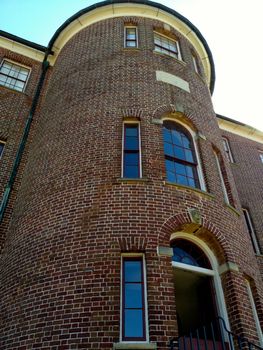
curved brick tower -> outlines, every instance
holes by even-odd
[[[202,35],[191,23],[174,11],[155,3],[140,1],[98,3],[82,11],[71,18],[56,32],[49,45],[51,52],[47,56],[50,66],[44,85],[43,93],[24,156],[24,163],[3,250],[1,292],[1,313],[2,349],[167,349],[170,339],[189,334],[191,328],[201,327],[219,315],[233,332],[245,336],[256,344],[260,344],[259,322],[262,315],[262,286],[256,259],[240,213],[241,209],[231,170],[224,154],[222,142],[211,100],[214,81],[214,69],[211,53]]]

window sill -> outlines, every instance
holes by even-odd
[[[157,348],[157,344],[155,343],[115,343],[113,344],[113,348],[114,350],[125,349],[129,349],[134,350],[139,349],[143,349],[148,350],[146,349],[152,350],[156,350]]]
[[[234,207],[227,203],[225,203],[225,207],[232,211],[234,213],[238,216],[240,216],[240,214]]]
[[[141,49],[137,47],[123,47],[123,51],[132,52],[130,51],[137,52],[141,51]]]
[[[175,187],[179,189],[183,189],[190,190],[196,192],[196,193],[209,198],[212,199],[216,198],[215,197],[214,195],[205,191],[192,187],[184,185],[182,185],[175,183],[167,181],[164,181],[164,185],[167,185]]]
[[[0,85],[0,89],[2,89],[12,92],[19,94],[25,95],[25,91],[23,90],[24,91],[20,91],[4,86],[5,85]]]
[[[126,183],[142,183],[150,181],[147,179],[149,178],[119,178],[118,177],[117,182]]]
[[[187,63],[177,58],[164,53],[163,53],[153,50],[153,53],[157,55],[161,55],[160,56],[169,58],[174,60],[180,64],[185,67],[187,64]]]

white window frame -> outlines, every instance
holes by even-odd
[[[147,290],[147,282],[146,267],[145,254],[141,253],[122,253],[121,256],[121,269],[120,290],[120,343],[126,343],[130,344],[143,343],[141,344],[149,343],[149,332],[148,311]],[[144,285],[144,292],[145,318],[145,337],[146,337],[145,341],[137,341],[139,340],[132,341],[122,340],[123,321],[122,317],[123,305],[123,296],[122,294],[123,290],[122,285],[123,287],[123,258],[126,258],[124,257],[142,258],[143,265]]]
[[[191,234],[184,232],[180,231],[172,234],[170,240],[171,242],[177,239],[183,239],[187,240],[191,242],[200,248],[204,253],[208,259],[211,265],[211,269],[203,268],[172,261],[172,267],[194,272],[208,276],[211,276],[213,279],[215,291],[215,297],[217,308],[219,314],[225,321],[227,328],[231,330],[229,321],[227,311],[224,295],[222,284],[219,272],[219,265],[217,260],[215,256],[211,250],[202,240],[197,237],[195,237]],[[226,334],[223,335],[226,337]]]
[[[193,131],[189,126],[179,120],[167,117],[168,118],[163,118],[162,121],[168,120],[181,125],[182,126],[189,132],[193,142],[194,150],[196,156],[197,164],[197,168],[196,166],[198,178],[200,183],[200,188],[201,190],[206,192],[207,190],[204,179],[203,172],[201,164],[201,160],[199,152],[197,145],[198,134]],[[199,190],[195,187],[188,187],[191,188]]]
[[[0,154],[0,160],[2,158],[4,151],[6,143],[5,141],[0,140],[0,144],[4,145],[3,146],[3,149],[1,153]]]
[[[154,36],[154,50],[155,52],[163,54],[168,56],[179,60],[182,61],[182,59],[180,47],[179,41],[170,37],[159,33],[160,32],[155,31],[153,32]],[[158,35],[165,38],[166,39],[175,43],[178,53],[178,57],[174,57],[173,55],[169,55],[169,53],[163,52],[161,52],[155,49],[155,35]]]
[[[246,224],[250,237],[250,238],[252,242],[254,252],[259,255],[261,254],[260,250],[256,236],[252,222],[250,216],[249,212],[246,208],[242,208],[242,211],[244,215]]]
[[[222,137],[222,138],[224,149],[226,156],[226,157],[230,163],[234,163],[233,157],[232,154],[229,143],[228,139],[226,137]]]
[[[196,73],[200,75],[200,70],[198,65],[198,61],[196,56],[193,52],[192,54],[192,59],[194,67]]]
[[[130,26],[128,25],[124,27],[124,48],[131,49],[138,48],[138,30],[137,26],[134,25],[133,27],[132,25]],[[128,46],[126,45],[128,40],[127,39],[127,29],[128,29],[131,28],[135,29],[136,42],[136,46]]]
[[[250,282],[246,279],[247,290],[251,306],[254,320],[255,322],[257,333],[259,340],[260,346],[263,347],[263,334],[262,332],[260,323],[256,307],[253,295],[251,288]]]
[[[259,151],[259,155],[261,162],[262,164],[263,162],[263,151]]]
[[[223,191],[225,201],[229,206],[230,204],[230,202],[225,183],[222,171],[219,159],[219,157],[216,151],[214,149],[214,153],[218,170],[221,184]]]
[[[20,67],[24,68],[28,70],[28,73],[27,78],[24,84],[22,91],[0,84],[0,87],[4,87],[9,89],[13,91],[21,92],[21,93],[25,92],[26,87],[28,83],[31,73],[31,68],[25,65],[19,63],[15,61],[9,59],[3,58],[0,65],[0,74],[1,72],[1,68],[5,62],[8,62],[19,67]],[[16,79],[16,80],[18,79],[14,78],[12,79]],[[10,78],[12,78],[11,75]]]
[[[123,122],[122,135],[122,154],[121,173],[121,178],[124,178],[124,154],[125,136],[125,125],[128,124],[137,124],[138,126],[138,130],[139,152],[139,175],[138,179],[143,178],[142,177],[142,161],[141,142],[141,133],[140,122],[135,120],[136,121],[130,120],[125,121]],[[138,178],[130,178],[132,179],[136,179]],[[129,179],[128,177],[127,179]]]

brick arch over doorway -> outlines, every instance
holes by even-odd
[[[160,229],[158,233],[158,246],[169,246],[172,233],[178,232],[182,232],[189,233],[197,237],[206,243],[215,255],[220,265],[228,261],[235,261],[234,257],[231,251],[228,246],[224,236],[219,229],[211,222],[205,218],[201,218],[201,223],[199,224],[192,222],[190,215],[187,211],[172,216],[164,222]]]

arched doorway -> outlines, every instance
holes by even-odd
[[[172,263],[175,289],[179,343],[185,349],[198,349],[203,347],[208,350],[217,343],[216,347],[220,349],[225,347],[225,338],[220,328],[220,324],[217,317],[223,317],[228,325],[225,303],[220,278],[217,271],[217,262],[211,250],[201,241],[189,234],[178,233],[173,235],[171,241],[171,246],[173,249]]]

